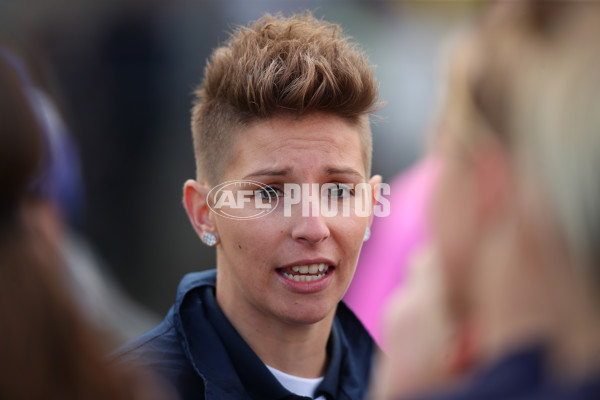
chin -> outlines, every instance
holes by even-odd
[[[289,323],[295,325],[311,325],[322,321],[332,314],[335,313],[336,307],[325,307],[322,303],[314,306],[306,306],[300,307],[296,304],[290,311],[283,313],[283,318]]]

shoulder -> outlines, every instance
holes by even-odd
[[[204,393],[204,377],[198,373],[192,361],[186,336],[191,332],[186,333],[182,323],[181,310],[186,307],[186,298],[190,298],[190,294],[203,287],[214,287],[216,279],[216,274],[214,270],[201,272],[189,274],[184,277],[179,284],[175,301],[164,320],[160,324],[124,345],[114,352],[113,356],[118,362],[138,366],[160,376],[176,388],[180,395],[181,399],[198,398],[199,393]],[[196,308],[192,311],[196,320],[205,318],[202,310]]]
[[[174,356],[180,354],[181,350],[173,322],[172,308],[166,318],[157,326],[146,332],[119,348],[114,354],[118,359],[139,364],[146,364],[151,363],[152,359],[163,359],[168,355]]]
[[[186,354],[179,334],[173,323],[171,310],[167,316],[159,325],[119,348],[113,355],[117,363],[138,369],[142,372],[154,377],[159,386],[176,393],[178,398],[182,400],[193,399],[201,400],[204,392],[204,381],[195,371]]]
[[[364,353],[363,356],[370,357],[374,351],[378,349],[378,347],[362,323],[358,318],[343,301],[339,303],[335,319],[335,323],[339,325],[343,334],[343,340],[347,341],[352,349]]]
[[[339,349],[341,357],[340,374],[340,398],[351,399],[364,398],[367,390],[367,383],[369,382],[375,353],[378,348],[370,335],[362,324],[350,309],[343,302],[339,302],[332,330],[333,340],[338,342]]]
[[[182,305],[187,295],[195,289],[204,286],[214,286],[216,281],[216,272],[212,270],[187,274],[179,283],[174,304],[163,321],[155,327],[129,342],[115,352],[116,357],[140,361],[157,359],[162,361],[174,359],[181,359],[185,358],[184,349],[182,345],[180,314]]]

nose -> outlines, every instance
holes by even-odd
[[[294,240],[309,244],[316,244],[322,242],[330,236],[330,231],[328,226],[323,217],[319,215],[320,216],[301,216],[296,220],[292,230],[292,236]]]

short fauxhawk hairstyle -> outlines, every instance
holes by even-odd
[[[310,12],[286,18],[280,15],[266,15],[248,27],[238,27],[225,44],[214,51],[205,68],[203,81],[196,93],[196,99],[192,112],[192,125],[198,180],[216,184],[229,160],[229,151],[233,144],[232,138],[246,126],[254,122],[282,115],[302,116],[319,112],[340,117],[359,128],[367,178],[370,174],[372,144],[368,116],[377,107],[378,91],[373,69],[365,55],[343,35],[340,26],[316,19]]]

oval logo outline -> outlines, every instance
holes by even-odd
[[[213,199],[213,204],[216,203],[216,199],[220,196],[217,195],[222,192],[228,185],[249,184],[253,185],[260,189],[270,186],[260,182],[251,180],[232,180],[223,182],[211,188],[207,195],[207,201],[206,203],[209,209],[219,215],[226,218],[240,220],[247,220],[259,218],[267,215],[275,210],[279,203],[279,197],[275,196],[277,202],[268,209],[262,209],[257,215],[247,216],[238,216],[232,215],[218,208],[214,208],[208,200]]]

